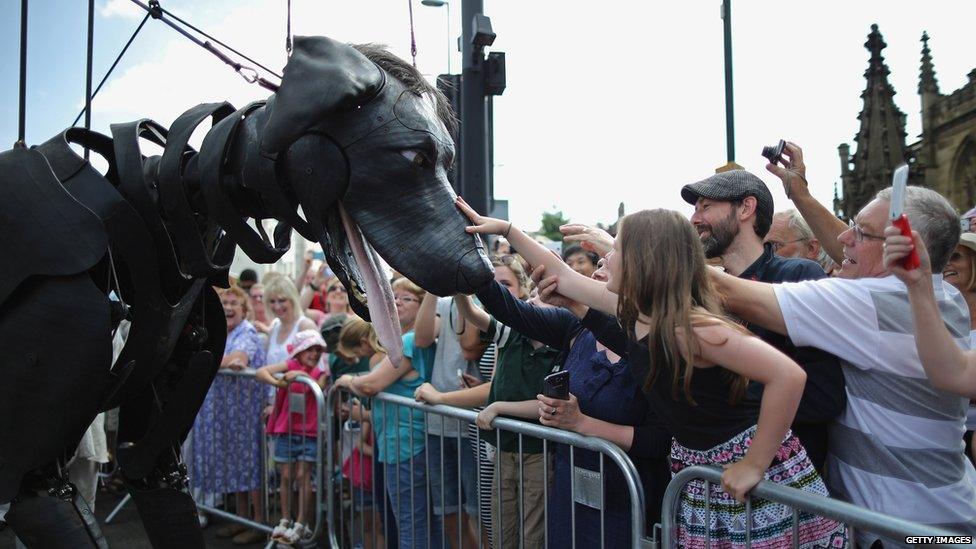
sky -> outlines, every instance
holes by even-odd
[[[495,198],[507,199],[514,224],[536,230],[543,211],[560,210],[575,223],[613,222],[621,200],[629,211],[664,206],[690,215],[691,207],[679,198],[681,186],[707,177],[726,161],[722,19],[719,0],[586,2],[547,0],[484,0],[484,6],[498,38],[489,50],[506,52],[507,90],[495,100]],[[921,132],[917,92],[922,32],[927,29],[940,88],[946,94],[964,85],[976,64],[975,1],[839,0],[802,1],[736,0],[732,6],[736,162],[767,181],[779,211],[789,206],[778,180],[765,171],[761,148],[785,137],[803,147],[811,191],[829,205],[841,170],[836,146],[854,141],[868,55],[863,46],[872,23],[878,24],[888,46],[884,51],[897,104],[907,115],[908,144]],[[93,128],[107,133],[109,124],[147,117],[168,125],[183,111],[201,102],[228,100],[239,107],[268,93],[244,81],[221,62],[158,21],[150,20],[93,104]],[[40,143],[71,123],[84,103],[86,3],[74,0],[33,0],[30,7],[27,126],[28,143]],[[278,69],[285,63],[285,2],[278,0],[163,0],[162,6],[270,67]],[[411,58],[408,0],[365,0],[353,1],[292,0],[292,32],[324,35],[347,42],[382,42],[404,58]],[[418,69],[432,78],[446,70],[449,56],[455,73],[460,69],[460,55],[448,47],[460,30],[460,0],[454,0],[449,11],[413,2]],[[0,7],[0,139],[4,148],[16,140],[20,1],[6,0]],[[97,83],[143,16],[131,0],[96,0],[94,74]]]

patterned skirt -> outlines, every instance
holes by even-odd
[[[746,508],[715,483],[710,485],[710,493],[706,496],[704,481],[697,480],[687,483],[681,496],[681,507],[676,521],[678,543],[681,548],[706,548],[706,525],[710,533],[711,547],[734,549],[746,547]],[[819,474],[815,471],[801,442],[789,432],[765,474],[767,480],[827,497],[829,493]],[[753,497],[751,539],[752,547],[757,549],[791,547],[793,539],[792,507]],[[757,428],[753,426],[725,443],[704,451],[685,448],[674,440],[671,452],[671,468],[674,475],[687,467],[698,465],[725,465],[741,460],[750,446]],[[845,526],[833,520],[800,511],[798,515],[799,547],[804,548],[839,548],[848,546]],[[705,499],[710,498],[710,516],[706,518]]]

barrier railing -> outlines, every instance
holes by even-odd
[[[792,547],[798,547],[799,534],[798,529],[800,511],[836,520],[848,525],[850,547],[854,546],[856,529],[863,529],[887,538],[902,539],[908,536],[957,536],[958,534],[934,527],[886,515],[831,498],[820,496],[764,480],[750,491],[746,505],[747,523],[752,525],[752,498],[759,498],[793,507],[793,524]],[[704,480],[706,494],[710,493],[711,485],[721,485],[722,470],[716,467],[694,466],[684,469],[674,476],[668,485],[665,493],[662,512],[662,547],[668,549],[678,546],[676,541],[677,515],[680,509],[682,492],[689,481]],[[710,510],[706,499],[705,523],[710,524]],[[747,536],[746,546],[751,547],[751,541]],[[711,540],[706,538],[706,545]]]
[[[316,455],[314,465],[315,472],[313,486],[314,523],[308,525],[313,532],[310,538],[299,543],[313,544],[323,535],[324,501],[323,495],[329,485],[326,481],[327,471],[324,467],[325,460],[324,451],[327,419],[331,417],[327,412],[325,405],[325,395],[315,380],[305,376],[295,378],[292,383],[303,384],[309,388],[309,393],[316,403]],[[197,501],[197,506],[201,511],[228,521],[243,525],[255,530],[270,534],[277,523],[277,515],[271,511],[276,508],[273,496],[275,487],[272,480],[276,472],[274,466],[269,466],[269,458],[273,453],[269,440],[270,436],[264,434],[264,422],[261,422],[261,496],[264,512],[264,524],[239,515],[243,510],[236,509],[237,514],[229,512],[226,500],[223,510],[202,501]],[[222,369],[216,375],[226,377],[247,379],[253,383],[261,383],[255,379],[257,371],[252,369],[237,371]],[[306,415],[302,409],[302,425],[306,423]],[[283,406],[290,406],[290,401],[286,398]],[[289,435],[291,435],[291,421],[289,421]],[[193,473],[191,469],[191,485],[193,485]],[[281,379],[283,375],[277,374],[276,378]]]
[[[523,509],[523,436],[543,439],[543,479],[549,479],[549,443],[569,445],[570,495],[571,499],[569,523],[573,548],[576,546],[576,503],[599,509],[600,534],[601,548],[605,542],[604,461],[607,457],[618,467],[629,495],[630,535],[632,547],[643,547],[652,542],[644,536],[645,520],[643,487],[635,467],[624,451],[617,446],[603,439],[583,436],[572,432],[505,418],[497,417],[492,423],[498,449],[502,431],[517,434],[519,445],[519,519],[520,525],[527,509]],[[392,416],[400,418],[401,408],[423,412],[426,418],[434,414],[455,422],[458,430],[459,451],[463,423],[475,423],[477,415],[475,411],[440,405],[430,406],[404,397],[381,393],[371,398],[374,406],[379,402],[394,409]],[[347,533],[344,506],[335,500],[343,494],[340,490],[329,490],[326,508],[329,527],[328,535],[332,547],[352,547],[353,532]],[[599,475],[599,495],[595,496],[592,488],[585,495],[586,487],[577,486],[580,482],[577,468],[574,462],[575,449],[591,450],[600,454],[599,471],[588,471],[595,478]],[[327,440],[330,447],[326,450],[327,470],[336,471],[335,458],[342,455],[342,439],[334,433],[335,424],[329,420]],[[386,495],[381,493],[382,503],[373,499],[374,510],[385,507],[378,520],[374,515],[371,542],[376,542],[377,523],[388,519]],[[542,527],[546,529],[550,486],[543,481],[543,514]],[[341,394],[350,394],[345,391],[331,390],[328,395],[326,408],[335,411]],[[461,532],[460,477],[458,487],[458,532],[457,547],[463,546]],[[503,524],[492,524],[495,534],[495,547],[506,547],[500,537]],[[360,539],[367,542],[365,521],[351,527],[359,529]],[[350,502],[349,520],[353,522],[356,496],[354,490]],[[478,547],[484,547],[484,539],[479,525],[477,540]],[[428,498],[429,482],[426,481],[424,493],[416,497]],[[426,525],[435,523],[428,508]],[[518,546],[524,547],[525,536],[520,534]],[[498,467],[501,452],[495,451],[495,462]],[[544,546],[549,547],[547,530],[544,534]],[[501,489],[495,496],[501,506]],[[365,498],[364,490],[360,489],[360,502]],[[413,476],[413,456],[411,456],[411,479]],[[399,484],[400,479],[384,479]],[[389,412],[385,409],[383,417],[389,417]],[[495,474],[496,481],[500,483],[500,475]],[[426,543],[432,545],[429,535]],[[413,445],[412,439],[404,442]]]

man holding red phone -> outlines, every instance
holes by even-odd
[[[959,240],[959,218],[950,202],[934,191],[916,186],[903,189],[904,212],[892,207],[893,189],[884,189],[853,218],[848,228],[836,237],[843,250],[840,278],[774,285],[739,279],[717,271],[711,274],[720,292],[726,296],[726,308],[741,318],[791,338],[796,345],[817,347],[840,357],[846,384],[847,408],[831,428],[826,478],[832,495],[881,513],[963,532],[976,531],[976,470],[962,455],[959,438],[963,432],[968,400],[932,385],[925,372],[913,336],[915,328],[906,285],[890,273],[884,262],[884,235],[894,213],[897,220],[903,212],[930,252],[932,271],[940,273]],[[933,298],[956,345],[969,349],[969,308],[959,292],[938,275],[931,275]],[[858,530],[858,545],[869,547],[880,538],[886,547],[900,547],[904,540],[890,540]]]

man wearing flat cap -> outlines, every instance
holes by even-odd
[[[772,195],[763,181],[746,170],[734,169],[718,173],[696,183],[685,185],[681,191],[682,198],[695,207],[691,220],[699,234],[707,259],[720,258],[725,269],[729,274],[743,278],[773,283],[819,279],[827,276],[817,263],[806,259],[781,257],[774,254],[771,245],[762,243],[772,223],[774,208]],[[813,347],[796,347],[787,337],[747,323],[752,332],[797,362],[807,372],[807,381],[792,429],[803,444],[817,470],[822,473],[827,451],[827,426],[846,406],[843,375],[836,357]],[[746,391],[750,398],[761,398],[763,385],[753,382]]]

